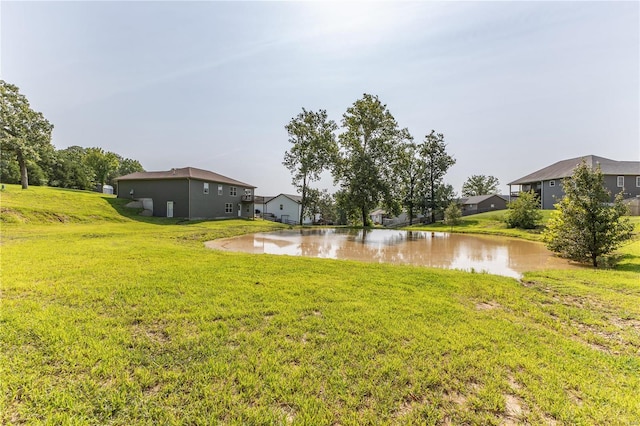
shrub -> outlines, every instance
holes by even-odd
[[[510,228],[535,229],[542,218],[542,213],[540,209],[539,201],[537,195],[532,191],[528,192],[522,192],[515,201],[509,203],[507,212],[505,216],[505,221],[508,227]]]

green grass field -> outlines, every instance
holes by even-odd
[[[206,240],[279,228],[280,224],[258,221],[181,222],[177,220],[141,217],[123,208],[122,200],[94,193],[35,187],[25,191],[11,184],[1,193],[1,213],[0,424],[292,424],[299,425],[426,424],[638,424],[640,411],[640,240],[621,248],[624,256],[617,270],[548,271],[525,275],[522,282],[504,277],[415,267],[214,251],[203,248]],[[480,217],[460,227],[472,232],[500,232],[498,220]]]

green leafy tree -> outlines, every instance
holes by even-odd
[[[285,154],[283,163],[292,173],[292,183],[301,194],[300,224],[302,224],[312,202],[310,198],[310,183],[319,180],[322,172],[329,169],[334,164],[338,152],[338,148],[334,132],[337,128],[336,122],[328,119],[325,109],[317,112],[309,111],[303,108],[301,113],[294,117],[285,127],[289,136],[289,141],[293,146]]]
[[[540,202],[535,192],[530,191],[528,192],[521,192],[516,200],[508,204],[508,210],[505,216],[505,222],[509,228],[534,229],[538,224],[542,218],[542,213],[540,210]]]
[[[335,197],[329,193],[327,189],[323,189],[319,194],[316,207],[316,212],[320,214],[323,221],[327,224],[334,224],[338,222],[339,216],[336,206]]]
[[[496,194],[498,190],[499,181],[495,176],[473,175],[466,180],[462,187],[462,196],[467,197],[492,194]]]
[[[72,146],[65,149],[56,151],[55,160],[55,165],[51,168],[49,185],[53,186],[67,188],[88,190],[86,189],[93,189],[94,171],[85,163],[85,158],[87,154],[87,150],[79,146]]]
[[[101,186],[105,185],[110,174],[117,170],[119,166],[119,159],[117,154],[110,152],[106,152],[101,148],[88,148],[85,157],[85,162],[92,170],[94,174],[94,179],[96,184]]]
[[[16,157],[20,171],[20,181],[23,189],[27,189],[29,184],[28,163],[36,164],[42,154],[52,149],[51,140],[51,134],[53,127],[44,117],[42,113],[34,111],[30,106],[29,102],[25,96],[19,93],[18,87],[0,79],[0,150],[11,153]]]
[[[461,221],[462,213],[459,204],[456,202],[450,202],[445,210],[444,215],[444,224],[451,226],[458,225]]]
[[[447,188],[443,181],[445,175],[449,168],[455,164],[456,160],[446,152],[446,145],[444,141],[444,135],[432,130],[430,134],[426,135],[424,141],[419,147],[419,152],[424,164],[424,176],[422,193],[424,202],[424,211],[429,213],[431,217],[431,221],[435,222],[437,212],[442,212],[449,203],[450,199],[448,198],[452,191]]]
[[[612,252],[624,241],[631,238],[633,229],[628,218],[623,216],[629,212],[623,201],[622,192],[616,196],[613,204],[610,204],[610,192],[604,187],[604,177],[599,166],[594,170],[584,161],[574,169],[572,176],[563,180],[563,188],[565,195],[555,206],[557,210],[548,223],[543,236],[548,248],[564,257],[581,262],[590,262],[594,267],[598,267],[598,259]]]
[[[423,206],[422,197],[420,190],[425,172],[425,165],[419,154],[419,150],[418,145],[409,140],[399,151],[400,156],[398,169],[400,178],[400,186],[402,198],[402,205],[406,211],[409,218],[409,225],[413,224],[413,220]]]
[[[350,107],[343,116],[342,124],[345,131],[339,136],[340,151],[341,155],[334,169],[334,178],[339,184],[342,191],[339,201],[349,217],[356,210],[364,227],[369,224],[368,212],[381,205],[391,214],[399,214],[400,208],[397,189],[399,181],[398,174],[398,148],[403,141],[411,138],[407,130],[399,128],[395,119],[386,106],[375,96],[366,93]]]

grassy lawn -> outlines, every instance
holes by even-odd
[[[536,229],[531,230],[511,229],[507,227],[504,221],[506,210],[499,211],[482,213],[461,218],[461,224],[454,226],[445,225],[441,222],[425,225],[414,225],[405,229],[414,230],[423,230],[448,232],[498,235],[516,237],[540,242],[541,238],[542,226]],[[542,210],[543,215],[542,224],[546,223],[551,214],[551,210]]]
[[[202,241],[284,227],[271,222],[238,220],[195,222],[140,217],[123,208],[122,200],[88,192],[32,187],[26,192],[11,184],[1,194],[1,211],[0,424],[344,424],[633,424],[640,419],[640,244],[639,240],[623,247],[624,258],[617,270],[545,271],[526,275],[522,282],[498,276],[416,267],[224,252],[205,249]],[[495,220],[475,218],[455,231],[503,232]]]

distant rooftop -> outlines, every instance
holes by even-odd
[[[547,180],[560,179],[569,177],[573,174],[573,170],[584,160],[588,166],[594,169],[599,165],[601,170],[604,175],[640,175],[640,161],[617,161],[592,155],[578,157],[557,162],[551,165],[509,183],[507,185],[520,185]]]
[[[178,179],[194,179],[240,186],[251,188],[255,188],[255,186],[247,184],[213,172],[191,167],[187,167],[183,168],[175,168],[168,171],[137,172],[122,176],[115,179],[116,181],[125,180],[155,180]]]

